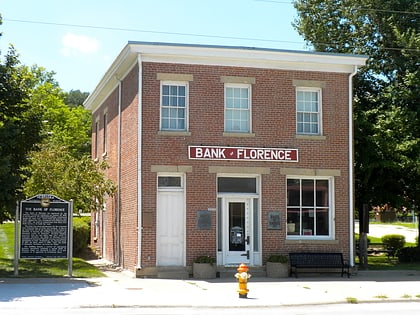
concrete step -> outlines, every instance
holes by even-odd
[[[162,279],[188,279],[189,277],[189,273],[187,269],[182,267],[159,267],[157,273],[157,278]]]

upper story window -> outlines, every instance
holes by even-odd
[[[188,115],[188,83],[182,82],[161,82],[161,124],[160,129],[166,131],[187,131]]]
[[[251,115],[250,111],[251,111],[250,101],[251,89],[250,85],[246,84],[225,84],[225,132],[229,132],[250,133],[251,131],[251,118],[250,120]]]
[[[104,125],[103,130],[103,145],[102,143],[103,149],[103,155],[105,155],[107,154],[107,150],[108,134],[108,114],[106,111],[103,116]]]
[[[94,134],[93,153],[94,159],[98,159],[98,153],[99,147],[98,149],[99,143],[99,120],[97,120],[95,121],[94,130]]]
[[[321,135],[322,132],[321,127],[321,89],[313,88],[297,88],[296,93],[296,120],[297,134],[306,135]]]

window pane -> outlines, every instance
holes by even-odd
[[[314,181],[312,180],[302,180],[302,205],[305,206],[314,206]]]
[[[181,177],[177,176],[159,176],[158,179],[158,187],[181,187]]]
[[[298,179],[288,179],[287,182],[287,205],[290,206],[300,206],[300,180]]]
[[[240,99],[235,98],[233,101],[233,107],[236,109],[240,108]]]
[[[242,88],[241,91],[241,98],[246,98],[247,100],[248,96],[248,89],[246,88]]]
[[[163,85],[162,88],[162,94],[165,95],[169,95],[169,86],[167,85]]]
[[[162,96],[162,105],[164,106],[168,106],[169,104],[169,97],[167,96]]]
[[[170,86],[170,93],[171,95],[175,95],[179,94],[177,92],[177,86],[172,86],[174,85]]]
[[[240,89],[238,88],[234,88],[233,90],[233,94],[235,98],[240,98]]]
[[[241,99],[240,102],[240,108],[244,109],[248,109],[248,99]]]
[[[298,208],[288,208],[287,213],[287,234],[290,235],[299,235],[300,233],[300,209]]]
[[[322,207],[327,207],[329,206],[329,202],[328,189],[329,189],[328,184],[328,180],[317,180],[316,183],[316,205]]]
[[[233,89],[231,88],[226,88],[226,97],[228,98],[232,98],[233,96]]]
[[[178,107],[185,107],[186,103],[185,105],[186,101],[185,103],[185,97],[179,97],[178,100]]]
[[[178,86],[178,95],[181,96],[186,96],[185,91],[186,91],[185,86]]]
[[[314,235],[314,209],[304,209],[302,212],[302,235]]]
[[[226,177],[219,177],[218,180],[218,192],[226,192],[247,193],[256,193],[256,178],[246,178]]]
[[[317,209],[316,216],[316,235],[329,235],[329,213],[327,208],[325,209]]]
[[[169,109],[167,108],[162,108],[162,118],[169,118]]]

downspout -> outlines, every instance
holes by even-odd
[[[348,102],[349,106],[348,112],[349,112],[349,170],[349,209],[350,235],[349,239],[350,239],[349,247],[350,245],[349,260],[350,266],[353,267],[354,265],[354,178],[353,180],[354,172],[354,160],[353,127],[353,78],[357,71],[357,66],[354,66],[354,70],[349,76],[348,88],[349,92],[348,94],[349,96]]]
[[[121,80],[116,77],[118,84],[118,116],[117,139],[117,192],[116,209],[117,231],[117,236],[116,245],[117,249],[116,254],[116,262],[118,266],[121,266],[121,222],[120,207],[121,199],[120,195],[121,191],[121,133],[122,119],[121,115],[122,99],[122,85]]]
[[[138,54],[138,117],[138,129],[137,134],[138,138],[137,149],[137,160],[138,184],[137,190],[138,192],[137,201],[138,215],[137,213],[138,220],[137,227],[138,231],[137,240],[138,238],[137,269],[141,269],[142,255],[142,86],[143,82],[142,77],[142,58],[141,54]]]

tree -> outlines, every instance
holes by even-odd
[[[66,105],[70,106],[71,107],[75,107],[82,106],[84,101],[88,97],[89,93],[87,92],[82,92],[79,90],[70,90],[69,92],[65,93],[65,98],[64,100]]]
[[[70,107],[65,104],[66,94],[57,86],[50,84],[45,84],[40,88],[34,91],[29,102],[39,104],[43,109],[43,125],[42,132],[45,136],[43,140],[38,146],[37,150],[33,150],[30,154],[31,164],[26,168],[28,175],[24,188],[24,192],[27,197],[42,193],[53,194],[67,200],[74,199],[74,209],[86,212],[96,209],[97,205],[103,203],[103,198],[107,195],[113,195],[116,186],[104,176],[108,167],[107,162],[97,163],[90,158],[91,114],[80,105]]]
[[[28,154],[40,140],[42,136],[40,133],[42,122],[42,112],[40,107],[35,104],[28,102],[31,91],[49,78],[43,71],[33,71],[27,67],[21,66],[14,48],[11,46],[8,52],[4,59],[0,64],[0,222],[11,218],[15,210],[15,204],[21,194],[21,190],[23,183],[23,171],[22,167],[28,164]]]
[[[420,195],[420,64],[420,2],[416,0],[298,0],[293,3],[298,12],[298,17],[294,23],[295,28],[316,51],[364,54],[368,56],[367,65],[359,72],[354,81],[355,157],[356,192],[356,202],[358,209],[362,209],[362,204],[379,205],[389,204],[397,208],[405,207],[419,211]]]
[[[74,211],[89,212],[95,210],[104,203],[104,199],[107,195],[112,196],[115,191],[115,186],[112,181],[106,178],[105,173],[108,168],[106,161],[99,163],[94,162],[86,153],[77,158],[72,155],[70,150],[66,147],[57,145],[57,143],[47,141],[40,146],[40,150],[34,151],[31,154],[32,163],[30,166],[31,175],[26,182],[24,190],[27,197],[42,193],[46,193],[56,195],[66,200],[74,199]]]

